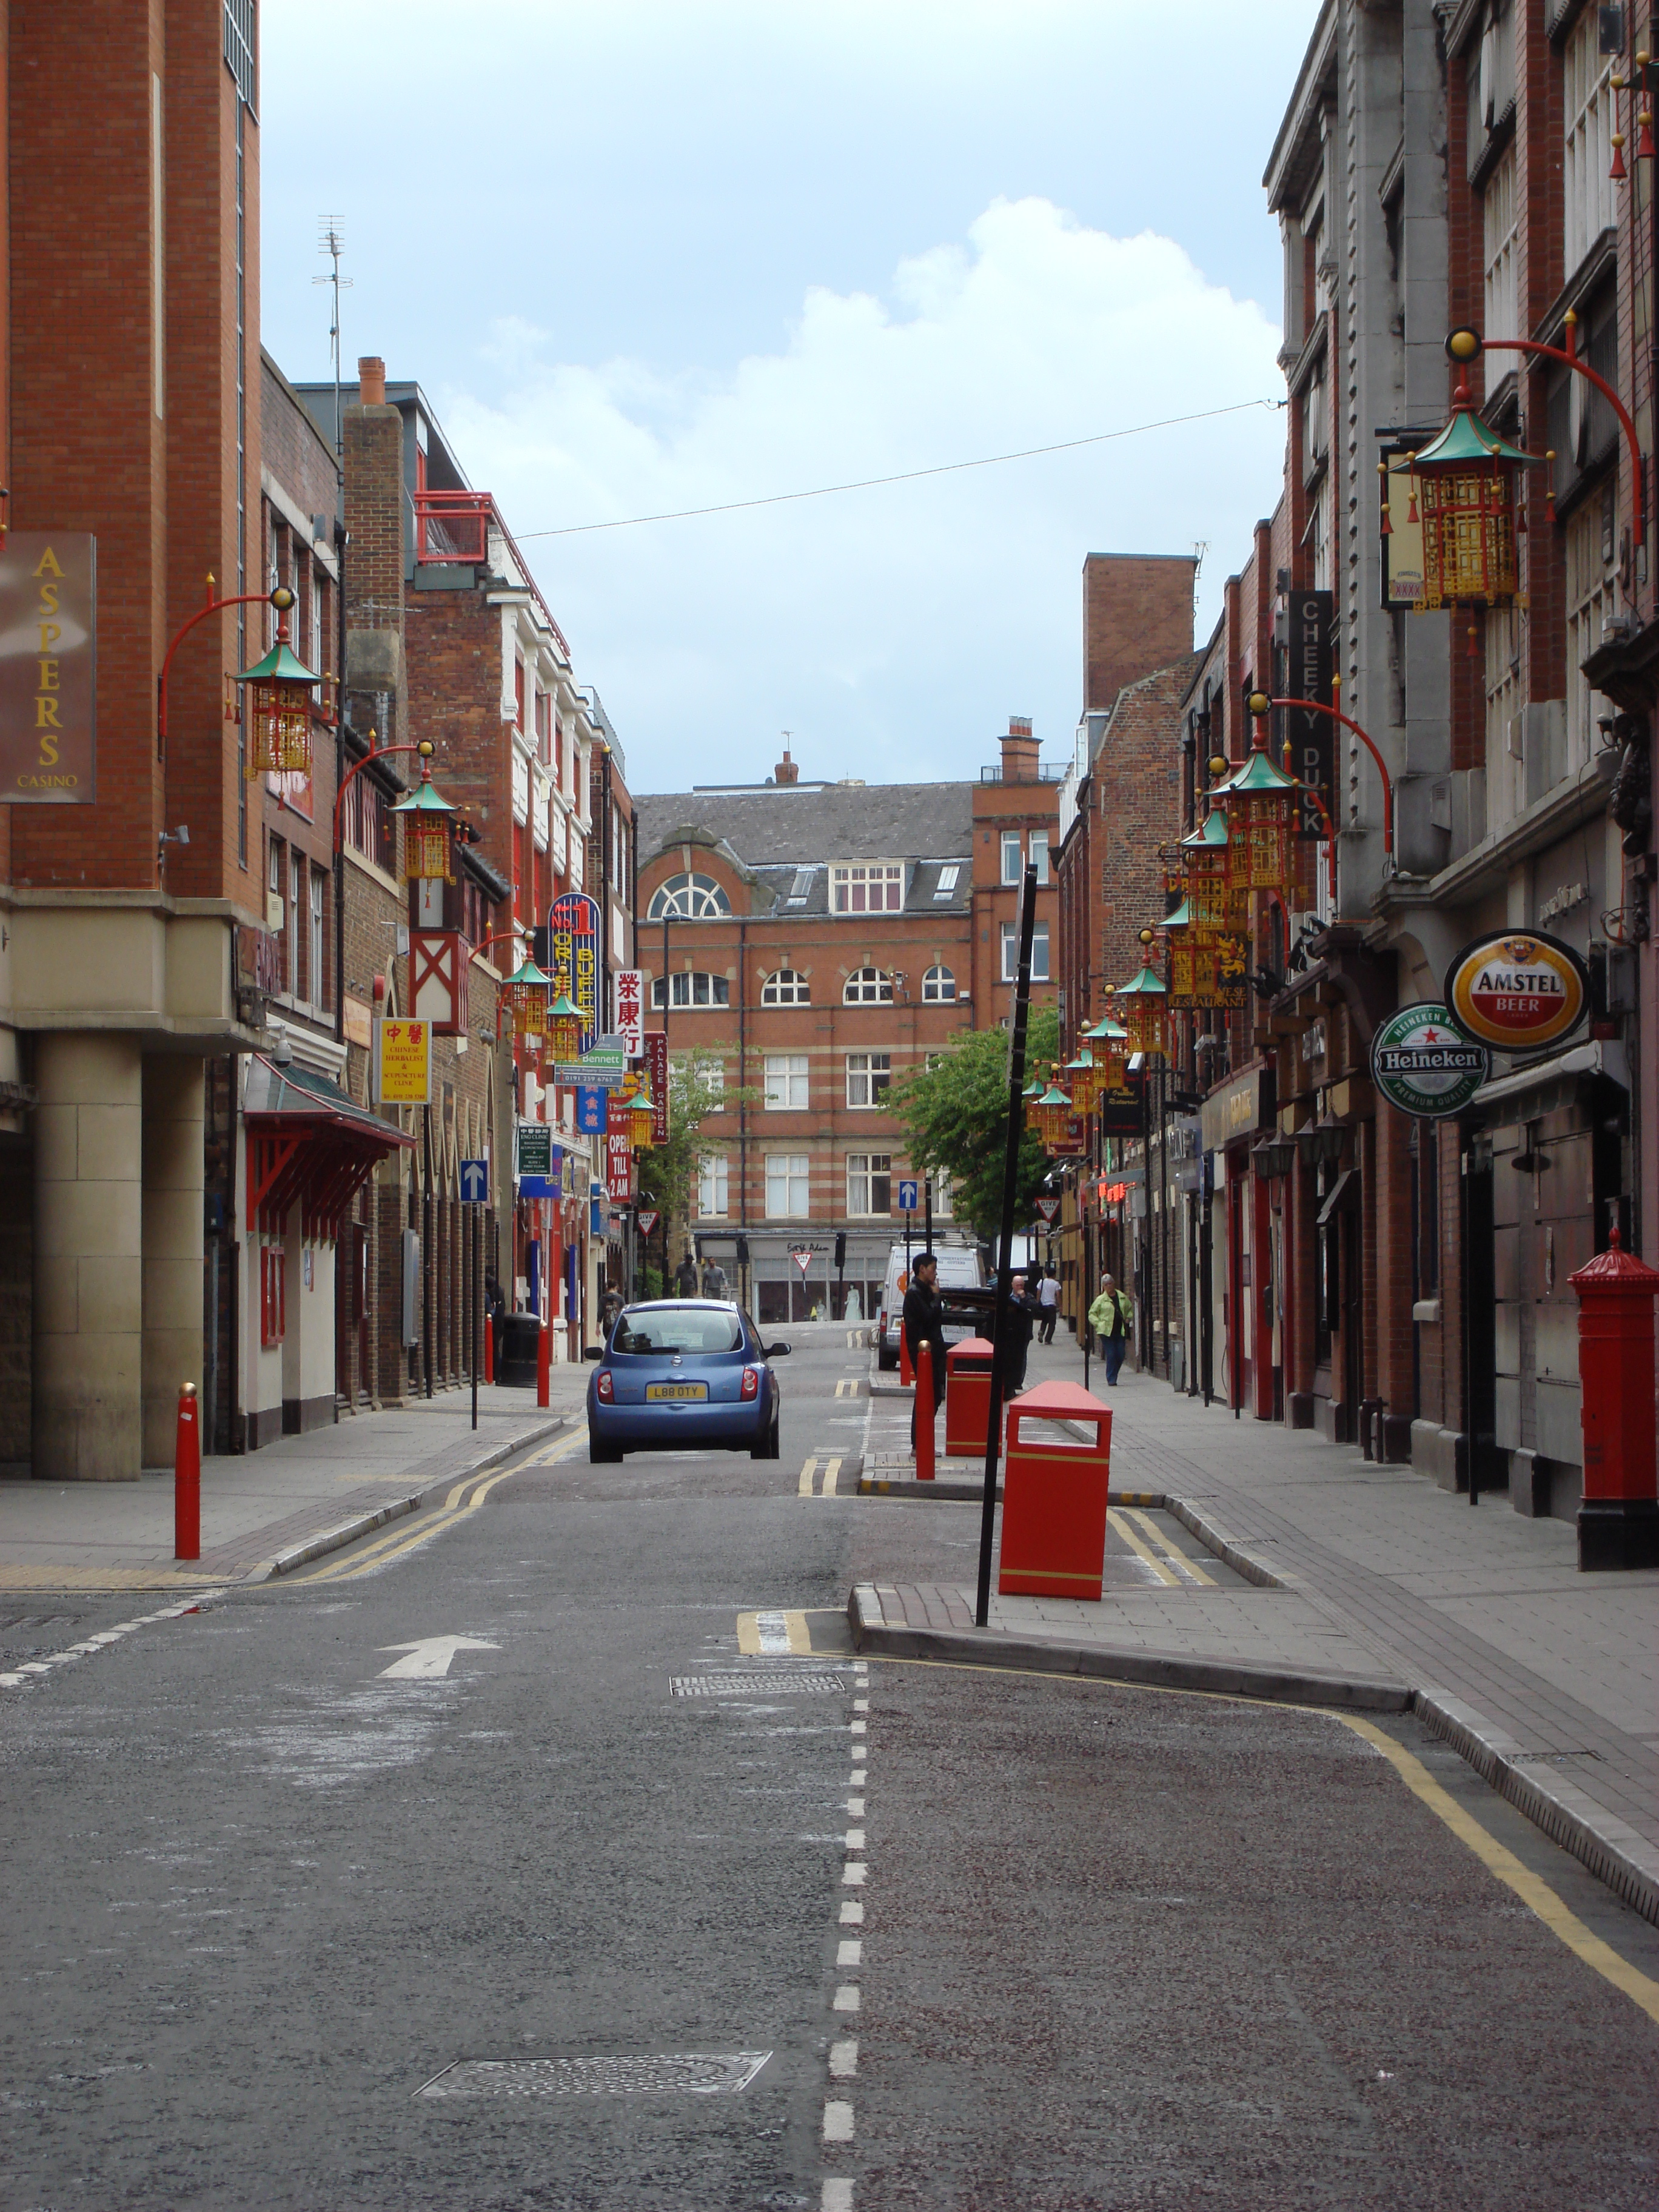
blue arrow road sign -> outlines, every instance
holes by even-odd
[[[902,1212],[913,1212],[917,1209],[919,1184],[916,1179],[901,1179],[898,1184],[899,1206]]]
[[[463,1158],[459,1164],[461,1194],[464,1202],[486,1204],[489,1197],[489,1164],[485,1158]]]

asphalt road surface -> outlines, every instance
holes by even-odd
[[[1325,1715],[1064,1680],[851,1658],[841,1620],[854,1575],[968,1573],[975,1508],[800,1493],[802,1465],[861,1449],[866,1357],[826,1328],[791,1332],[781,1461],[688,1455],[590,1468],[580,1436],[280,1585],[159,1620],[165,1601],[40,1601],[0,1629],[0,1663],[46,1667],[0,1696],[7,1977],[0,2208],[582,2208],[584,2212],[1142,2207],[1651,2207],[1659,2198],[1659,2027],[1616,1978],[1659,1975],[1659,1937],[1410,1723],[1367,1733]],[[1445,1807],[1547,1883],[1607,1971],[1577,1954],[1448,1822]],[[1115,1574],[1151,1571],[1118,1544]]]

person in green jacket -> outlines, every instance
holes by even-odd
[[[1100,1292],[1088,1311],[1088,1322],[1102,1347],[1109,1386],[1115,1387],[1133,1323],[1133,1300],[1128,1292],[1117,1289],[1114,1278],[1108,1273],[1102,1278]]]

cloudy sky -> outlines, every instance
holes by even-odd
[[[973,773],[1013,712],[1031,714],[1048,758],[1067,751],[1081,702],[1080,567],[1088,550],[1206,551],[1196,619],[1202,635],[1277,489],[1279,248],[1259,179],[1316,11],[1316,0],[1200,0],[1156,10],[1128,0],[491,0],[488,7],[411,0],[393,13],[356,0],[291,0],[262,11],[263,308],[264,343],[294,378],[329,374],[319,218],[337,217],[345,235],[344,354],[381,353],[392,378],[420,380],[474,485],[493,489],[572,643],[579,679],[598,685],[641,790],[769,775],[785,729],[805,775],[884,780]],[[931,468],[1104,433],[1133,433],[1073,451],[735,513],[595,532],[580,526]],[[1240,410],[1177,428],[1140,427],[1224,407]]]

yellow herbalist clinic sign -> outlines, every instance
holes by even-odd
[[[376,1021],[378,1096],[381,1103],[425,1105],[429,1103],[431,1026],[428,1021],[386,1018]]]

